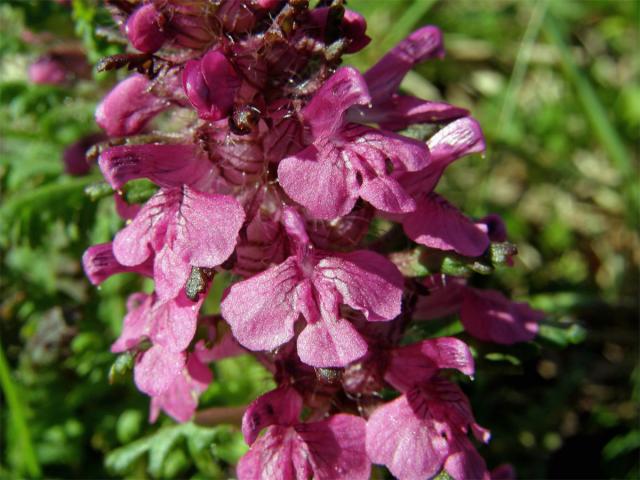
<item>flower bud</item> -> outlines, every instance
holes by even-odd
[[[128,20],[125,28],[126,34],[132,45],[138,50],[145,53],[153,53],[160,49],[167,39],[167,36],[162,26],[164,17],[158,12],[153,4],[146,4],[134,12]]]
[[[186,65],[183,74],[183,87],[190,102],[197,109],[199,117],[205,120],[215,121],[226,117],[231,111],[236,93],[240,85],[240,80],[232,65],[220,50],[214,50],[207,53],[202,59],[189,61]]]

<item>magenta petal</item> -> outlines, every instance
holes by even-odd
[[[199,310],[204,300],[204,295],[199,301],[194,302],[187,298],[183,291],[177,298],[164,301],[157,301],[149,314],[152,320],[152,325],[150,335],[154,343],[163,347],[168,351],[177,352],[185,350],[191,342],[195,334]]]
[[[182,257],[178,255],[166,245],[158,252],[154,259],[153,276],[155,284],[155,291],[160,300],[169,300],[177,297],[180,292],[184,289],[192,269],[191,265],[184,261]]]
[[[339,133],[338,138],[344,138],[350,142],[345,147],[351,155],[357,155],[380,175],[389,175],[397,171],[402,172],[412,172],[421,170],[429,165],[431,161],[428,147],[423,142],[399,135],[395,133],[356,125],[348,125]]]
[[[316,266],[314,272],[314,283],[321,294],[323,289],[332,287],[338,291],[341,297],[340,301],[362,312],[369,321],[378,321],[391,320],[401,313],[401,300],[404,283],[403,277],[394,264],[384,257],[371,251],[360,250],[346,254],[324,258]]]
[[[431,158],[431,164],[415,174],[411,175],[406,174],[401,177],[400,182],[411,194],[428,193],[434,189],[447,166],[459,158],[469,154],[484,151],[485,143],[481,129],[477,121],[470,117],[464,117],[447,125],[432,136],[427,143]]]
[[[160,26],[160,14],[153,4],[146,4],[135,11],[127,20],[125,30],[127,36],[134,48],[142,52],[149,53],[153,53],[162,47],[163,44],[167,39]]]
[[[241,82],[233,67],[222,52],[218,50],[209,51],[202,59],[189,61],[185,67],[183,75],[183,85],[188,99],[197,110],[200,117],[206,120],[214,121],[225,117],[231,112],[236,94]]]
[[[468,346],[459,339],[451,337],[443,337],[423,341],[394,349],[391,352],[387,369],[384,379],[400,391],[405,391],[414,386],[429,380],[435,376],[440,369],[456,369],[469,376],[474,374],[474,361]]]
[[[402,95],[395,95],[389,103],[374,107],[374,110],[379,110],[380,119],[377,121],[382,128],[394,131],[402,130],[413,124],[420,123],[437,123],[451,120],[468,115],[468,111],[462,108],[456,107],[446,103],[429,101],[410,96]],[[366,111],[363,111],[367,118],[371,118]],[[378,112],[373,112],[374,116]]]
[[[363,419],[354,415],[338,414],[325,421],[304,423],[295,426],[295,430],[308,447],[309,453],[309,461],[313,470],[313,478],[320,480],[368,480],[370,473],[370,463],[365,450],[366,423]]]
[[[221,264],[230,256],[236,245],[238,233],[245,219],[245,213],[239,202],[230,196],[214,194],[203,193],[185,186],[181,203],[178,209],[175,222],[170,225],[168,233],[173,250],[193,266],[212,268]]]
[[[287,157],[280,162],[278,169],[278,179],[281,186],[291,198],[308,209],[314,217],[322,219],[332,219],[349,213],[355,204],[358,194],[355,173],[347,168],[340,156],[340,152],[333,146],[325,144],[323,149],[319,150],[315,145],[308,147],[294,156]]]
[[[421,414],[416,412],[410,404],[405,394],[395,400],[380,407],[372,414],[367,423],[366,432],[366,449],[369,457],[373,463],[385,465],[398,480],[422,480],[430,478],[439,472],[448,453],[448,443],[430,423]]]
[[[314,323],[308,323],[298,337],[297,348],[299,357],[302,362],[314,367],[343,367],[365,355],[367,351],[367,344],[350,322],[341,318],[325,318]]]
[[[160,346],[155,345],[148,350],[146,350],[137,361],[134,370],[134,379],[138,389],[151,396],[158,396],[165,392],[175,380],[180,373],[186,362],[186,355],[182,352],[173,352],[166,350]]]
[[[463,215],[443,198],[433,193],[421,197],[418,201],[418,206],[415,212],[407,214],[402,222],[406,235],[416,242],[431,248],[448,251],[452,250],[462,255],[473,257],[481,256],[488,247],[490,242],[486,233],[469,219]]]
[[[531,309],[526,303],[512,302],[499,292],[494,290],[483,290],[466,288],[460,314],[461,320],[466,330],[472,335],[480,340],[508,344],[532,340],[536,336],[538,329],[538,323],[545,315],[540,311]]]
[[[485,143],[481,128],[477,121],[470,117],[464,117],[449,124],[440,130],[429,139],[427,143],[430,150],[433,162],[445,166],[454,160],[463,156],[484,151],[485,149]]]
[[[307,447],[292,427],[272,426],[267,428],[266,432],[253,443],[249,451],[240,460],[237,467],[237,475],[239,480],[306,480],[312,477],[313,473],[308,460],[309,454]]]
[[[197,149],[192,145],[152,144],[144,144],[140,145],[126,145],[112,147],[106,150],[100,155],[99,164],[106,180],[115,190],[119,189],[130,180],[141,178],[147,178],[161,187],[180,187],[184,184],[192,185],[202,180],[211,170],[211,163],[207,160],[198,156]]]
[[[82,261],[85,273],[93,285],[98,285],[111,276],[118,273],[133,272],[148,276],[152,276],[152,267],[148,262],[135,267],[124,266],[117,261],[113,253],[113,247],[111,242],[107,243],[95,245],[87,249],[83,255]]]
[[[438,28],[431,26],[426,26],[414,32],[403,40],[390,51],[375,65],[364,74],[374,104],[384,100],[396,92],[403,78],[410,69],[417,64],[430,58],[443,56],[442,35]]]
[[[278,425],[287,426],[292,425],[298,422],[303,405],[301,396],[293,389],[288,387],[280,387],[261,396],[251,403],[245,412],[242,422],[242,430],[244,438],[247,444],[252,445],[258,436],[261,430],[271,425]]]
[[[341,67],[323,84],[303,110],[302,114],[307,123],[311,126],[312,133],[314,138],[327,138],[333,135],[343,123],[344,114],[348,108],[354,105],[363,105],[370,102],[370,98],[365,80],[359,72],[353,67]]]
[[[375,177],[370,180],[365,180],[359,191],[360,197],[368,202],[374,207],[381,211],[393,213],[408,213],[416,210],[416,203],[395,179],[387,176],[383,177]]]
[[[296,260],[291,257],[282,263],[248,279],[232,285],[221,304],[221,313],[232,329],[234,335],[240,344],[251,350],[271,350],[285,343],[293,337],[294,333],[293,326],[299,314],[294,307],[295,303],[294,291],[299,281],[299,274]]]
[[[461,278],[442,275],[433,275],[425,278],[424,285],[429,291],[428,295],[420,298],[416,305],[414,317],[420,320],[429,320],[443,317],[457,312],[462,304],[463,294],[466,287],[466,281]]]
[[[131,222],[115,236],[113,243],[113,251],[116,258],[121,264],[129,266],[139,265],[146,261],[152,253],[152,244],[156,244],[163,237],[170,219],[168,213],[174,208],[175,196],[164,190],[161,190],[151,197]]]
[[[466,437],[456,437],[451,441],[452,452],[447,459],[444,466],[444,470],[455,480],[465,480],[469,479],[480,480],[490,480],[490,476],[484,460]]]
[[[120,353],[132,349],[138,345],[143,339],[149,335],[150,325],[150,320],[149,313],[153,304],[153,297],[144,293],[134,293],[128,298],[127,307],[128,312],[123,321],[123,325],[121,333],[117,340],[112,345],[110,350],[114,353]]]
[[[204,392],[213,379],[212,374],[208,367],[198,360],[196,356],[190,354],[185,365],[180,374],[176,376],[174,382],[160,395],[152,399],[151,422],[156,420],[159,408],[163,410],[174,419],[179,422],[185,422],[191,419],[197,408],[199,395]]]
[[[169,103],[164,99],[155,96],[149,93],[149,80],[143,75],[136,74],[118,83],[114,89],[110,91],[96,109],[96,122],[110,136],[124,136],[136,134],[157,114],[168,107]]]

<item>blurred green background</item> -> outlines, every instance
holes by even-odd
[[[351,0],[347,6],[367,16],[371,47],[347,60],[364,70],[417,26],[436,24],[444,31],[447,58],[418,66],[403,82],[404,90],[425,98],[439,99],[468,108],[483,126],[489,148],[485,155],[466,158],[449,167],[438,189],[471,216],[499,213],[507,222],[510,238],[520,249],[515,268],[500,270],[489,278],[474,278],[476,284],[496,286],[548,312],[537,342],[506,348],[476,344],[477,380],[465,385],[479,423],[492,429],[493,442],[479,449],[491,467],[510,461],[522,478],[640,478],[637,453],[640,448],[638,342],[639,193],[638,166],[638,134],[640,130],[639,39],[640,1],[414,0]],[[116,79],[111,73],[61,86],[34,85],[26,79],[27,66],[54,46],[84,48],[90,63],[124,48],[106,40],[110,19],[94,0],[74,0],[69,7],[48,0],[1,0],[0,5],[0,246],[2,257],[0,288],[0,384],[2,392],[0,478],[102,478],[106,476],[145,478],[229,478],[233,465],[245,448],[236,428],[177,425],[164,416],[155,426],[146,422],[148,402],[127,377],[110,385],[107,376],[114,359],[108,348],[119,332],[126,295],[139,286],[133,277],[119,275],[95,290],[84,278],[79,260],[87,245],[110,240],[121,225],[110,199],[91,200],[84,189],[101,178],[95,168],[88,176],[72,177],[63,173],[62,153],[67,145],[97,131],[92,119],[96,103]],[[243,405],[270,386],[268,374],[247,357],[216,363],[216,380],[201,400],[204,407]]]

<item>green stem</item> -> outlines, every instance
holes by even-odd
[[[30,478],[40,478],[42,475],[39,463],[32,442],[26,419],[26,413],[18,389],[13,380],[2,346],[0,344],[0,383],[8,408],[9,414],[9,418],[13,423],[15,429],[20,452],[23,465]]]
[[[381,51],[386,52],[413,31],[416,25],[420,20],[431,8],[435,4],[437,0],[415,0],[400,17],[398,20],[393,23],[393,26],[385,36],[381,43]]]

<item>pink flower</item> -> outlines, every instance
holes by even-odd
[[[240,480],[274,479],[291,480],[303,478],[314,478],[320,480],[365,480],[369,478],[370,464],[364,449],[365,427],[364,420],[353,415],[337,414],[325,420],[303,423],[297,421],[302,409],[302,400],[293,389],[282,387],[259,397],[247,410],[243,419],[243,433],[251,448],[238,464],[237,473]],[[265,434],[257,439],[258,433],[266,427]]]
[[[415,202],[395,179],[399,173],[418,171],[429,164],[429,151],[423,143],[388,132],[376,130],[360,125],[344,123],[344,113],[352,105],[369,103],[370,99],[364,80],[357,71],[349,67],[343,67],[336,72],[319,90],[302,112],[310,131],[313,143],[300,152],[281,160],[278,169],[278,179],[285,192],[294,200],[307,208],[312,215],[318,218],[329,219],[348,214],[360,197],[380,210],[397,213],[414,211]]]
[[[480,340],[504,344],[512,344],[518,342],[529,341],[536,337],[538,329],[538,324],[544,317],[543,312],[531,308],[528,304],[520,302],[512,302],[499,292],[494,290],[483,290],[469,287],[462,281],[453,277],[443,277],[430,277],[424,282],[430,290],[429,295],[420,300],[416,308],[416,318],[427,320],[459,312],[461,321],[467,332]]]
[[[343,303],[362,312],[368,321],[390,320],[399,314],[402,289],[402,277],[393,264],[383,257],[370,251],[356,251],[351,253],[330,255],[315,251],[308,241],[301,219],[290,209],[285,212],[284,223],[290,235],[297,244],[295,254],[287,258],[284,262],[248,279],[232,285],[221,305],[222,315],[232,328],[234,335],[240,343],[251,350],[271,350],[289,341],[294,335],[294,325],[300,314],[305,318],[307,324],[298,337],[298,353],[302,361],[312,366],[325,367],[343,366],[360,357],[367,351],[366,343],[351,324],[340,315],[339,304]]]
[[[243,209],[236,200],[228,196],[199,192],[187,186],[180,188],[164,188],[154,195],[138,213],[131,223],[116,235],[113,245],[114,255],[121,264],[129,266],[141,265],[154,253],[154,277],[158,294],[163,298],[174,298],[184,286],[192,267],[204,267],[213,268],[224,262],[231,254],[235,248],[237,235],[245,217]]]
[[[369,419],[367,423],[366,445],[367,453],[372,462],[385,465],[395,477],[401,480],[432,478],[444,468],[454,466],[452,473],[456,480],[465,480],[469,478],[489,478],[484,463],[465,437],[470,429],[478,439],[487,442],[489,438],[489,433],[477,425],[471,413],[467,399],[457,386],[445,380],[436,379],[411,388],[398,398],[378,408]],[[460,475],[461,471],[473,471],[473,476]],[[480,468],[476,465],[465,467],[478,459],[481,463]]]

